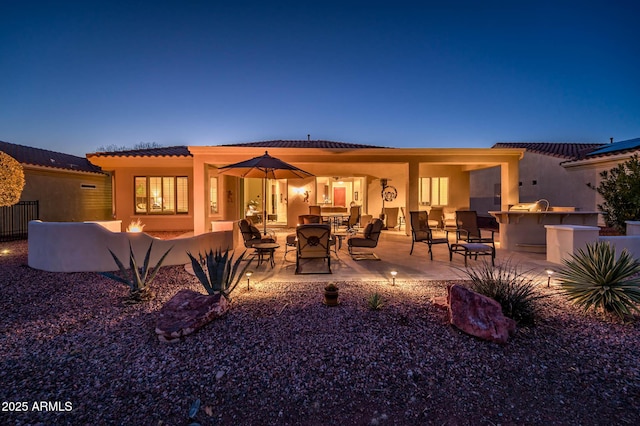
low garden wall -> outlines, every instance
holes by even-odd
[[[154,266],[165,252],[172,247],[162,265],[176,265],[190,263],[187,252],[195,254],[218,249],[224,250],[233,248],[233,231],[212,232],[190,237],[183,237],[166,240],[155,238],[145,233],[111,232],[104,223],[52,222],[30,221],[29,225],[28,248],[28,263],[31,268],[54,272],[93,272],[114,271],[118,269],[110,253],[109,248],[122,261],[125,267],[129,267],[129,251],[130,243],[138,264],[142,265],[149,246],[153,241],[153,247],[150,258],[150,265]]]

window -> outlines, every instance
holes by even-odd
[[[209,199],[210,205],[210,214],[218,214],[218,177],[210,177],[210,195]]]
[[[446,206],[448,203],[448,177],[429,177],[425,178],[420,178],[420,186],[419,190],[420,194],[420,204],[430,206]]]
[[[188,195],[189,190],[187,177],[134,177],[135,195],[135,214],[181,214],[188,213],[189,200]]]

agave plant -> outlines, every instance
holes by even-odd
[[[377,292],[370,295],[367,300],[368,305],[371,310],[379,310],[384,306],[384,302],[382,296],[378,293]]]
[[[152,296],[149,291],[149,286],[157,274],[164,260],[172,248],[171,246],[159,260],[151,273],[149,266],[150,256],[153,245],[153,240],[146,253],[142,267],[138,267],[133,250],[129,242],[130,252],[129,261],[130,269],[129,271],[131,278],[127,278],[127,271],[122,262],[110,248],[109,251],[119,269],[121,276],[115,274],[110,272],[101,272],[100,274],[128,286],[130,290],[129,300],[133,302],[137,302],[148,299]]]
[[[198,259],[189,252],[187,252],[191,262],[195,275],[202,284],[209,295],[219,293],[229,299],[230,295],[244,275],[251,262],[251,259],[240,269],[240,265],[244,258],[246,251],[233,263],[233,254],[230,258],[228,249],[223,255],[221,250],[211,250],[203,256],[198,252]]]
[[[592,308],[596,310],[601,309],[615,314],[622,318],[631,315],[632,311],[639,311],[637,305],[640,301],[640,262],[633,258],[625,248],[616,260],[616,249],[607,242],[600,241],[592,244],[587,244],[586,249],[578,249],[577,253],[563,260],[564,267],[557,274],[557,279],[561,287],[562,292],[568,296],[569,300],[586,311]]]
[[[509,259],[506,262],[493,266],[485,262],[476,267],[464,270],[471,281],[470,289],[495,300],[501,305],[503,314],[521,324],[533,324],[535,317],[535,301],[545,296],[537,293],[535,277],[531,276],[530,271],[521,271],[518,265],[513,265]]]

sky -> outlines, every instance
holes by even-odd
[[[396,147],[489,147],[498,142],[604,142],[640,138],[640,1],[489,0],[477,1],[334,1],[330,0],[264,1],[26,1],[0,0],[0,140],[82,156],[107,145],[128,146],[153,142],[163,145],[213,145],[271,140],[328,140]]]

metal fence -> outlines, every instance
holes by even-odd
[[[4,207],[0,207],[0,241],[9,241],[13,240],[24,239],[28,237],[28,225],[29,221],[39,219],[39,205],[38,201],[23,201],[12,206]]]

